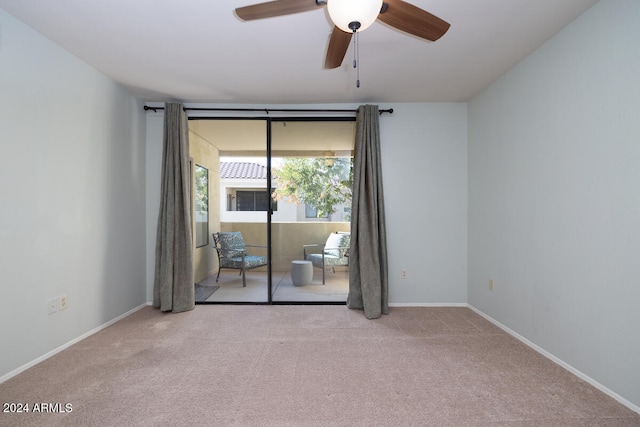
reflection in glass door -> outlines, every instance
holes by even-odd
[[[348,257],[351,203],[352,175],[352,160],[355,137],[355,121],[351,119],[312,120],[308,119],[273,119],[271,123],[271,180],[273,212],[271,219],[271,268],[272,302],[285,302],[345,303],[348,291]]]

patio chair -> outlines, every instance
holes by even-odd
[[[303,249],[304,259],[312,262],[313,266],[322,269],[322,284],[325,285],[325,272],[326,268],[330,268],[335,273],[335,266],[348,266],[349,262],[350,233],[346,232],[336,232],[330,234],[325,244],[313,244],[303,245]]]
[[[266,256],[249,255],[247,251],[247,247],[258,248],[266,248],[266,246],[246,245],[241,232],[218,232],[212,234],[213,238],[213,243],[218,259],[218,273],[216,279],[217,283],[222,268],[235,269],[239,270],[242,277],[243,287],[246,287],[246,282],[245,271],[267,265],[267,260]]]

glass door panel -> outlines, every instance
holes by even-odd
[[[273,119],[271,123],[271,185],[274,208],[271,223],[272,268],[271,273],[273,302],[345,302],[348,291],[348,254],[351,202],[352,160],[355,137],[355,121],[338,119],[326,120],[298,119],[278,120]],[[332,247],[323,248],[329,240]]]
[[[220,245],[231,244],[233,250],[242,240],[246,246],[245,269],[241,270],[242,260],[239,252],[230,250],[225,246],[219,256],[214,248],[215,242],[212,235],[208,249],[210,264],[207,278],[199,282],[201,290],[204,286],[207,292],[212,291],[206,298],[206,302],[269,302],[268,279],[268,243],[267,223],[270,192],[267,187],[267,121],[263,119],[193,119],[189,121],[190,137],[190,153],[192,157],[206,156],[212,159],[209,174],[210,202],[209,225],[211,233],[236,233],[221,235]]]

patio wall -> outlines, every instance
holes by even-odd
[[[273,222],[272,227],[272,239],[273,257],[272,261],[274,271],[289,271],[291,261],[303,258],[303,244],[324,244],[330,233],[338,231],[349,232],[351,223],[345,222]],[[247,245],[254,245],[267,246],[267,228],[265,223],[256,223],[222,222],[221,231],[241,231]],[[266,255],[266,249],[249,249],[250,254]]]

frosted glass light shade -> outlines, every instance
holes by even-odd
[[[327,0],[327,7],[330,18],[337,27],[346,32],[354,32],[348,25],[352,22],[359,22],[360,26],[356,31],[361,31],[367,28],[375,21],[379,14],[382,6],[382,0]]]

